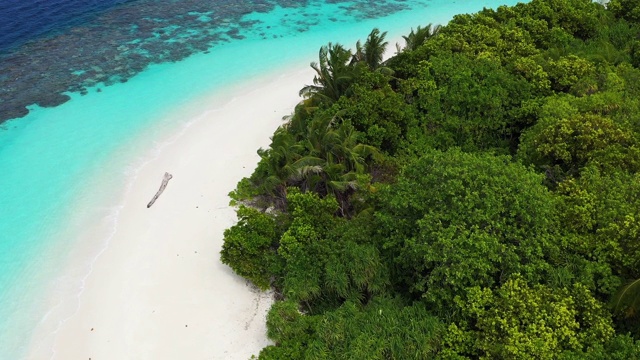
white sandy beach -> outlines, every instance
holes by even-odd
[[[217,108],[211,108],[207,101],[201,100],[188,111],[199,119],[191,124],[178,136],[167,145],[138,171],[125,195],[117,220],[117,227],[107,246],[95,260],[75,304],[73,314],[59,323],[48,344],[34,344],[30,359],[247,359],[269,343],[266,335],[265,316],[272,302],[270,294],[258,292],[219,261],[224,231],[236,221],[234,209],[228,206],[228,194],[242,177],[250,175],[258,160],[256,150],[269,144],[269,138],[299,100],[296,95],[300,88],[311,81],[314,73],[306,66],[282,76],[262,79],[259,86],[253,81],[237,88],[227,96],[236,98]],[[165,191],[150,209],[146,205],[158,189],[165,171],[173,175]]]
[[[236,222],[235,209],[229,206],[228,194],[241,178],[251,174],[259,159],[256,149],[269,146],[271,135],[300,100],[297,95],[300,88],[312,82],[314,71],[303,61],[294,68],[276,69],[271,73],[194,100],[166,117],[157,129],[150,129],[146,139],[123,153],[144,164],[132,172],[124,189],[117,190],[119,198],[110,200],[118,209],[115,219],[104,220],[104,215],[85,218],[80,234],[70,235],[78,238],[66,261],[70,266],[69,271],[61,269],[62,291],[54,284],[48,312],[34,331],[28,359],[72,360],[149,359],[248,359],[270,343],[266,335],[265,317],[273,301],[271,293],[258,291],[219,260],[224,231]],[[164,192],[150,209],[145,207],[160,185],[165,171],[173,175]],[[386,57],[393,56],[399,37],[389,41]],[[114,228],[105,231],[106,222]],[[107,241],[98,239],[108,233]]]

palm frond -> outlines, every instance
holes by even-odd
[[[336,180],[334,181],[330,181],[327,183],[329,188],[333,189],[334,192],[339,192],[343,193],[349,190],[357,190],[358,185],[356,181],[342,181]]]
[[[637,314],[638,306],[640,303],[640,278],[633,281],[620,288],[613,298],[611,303],[614,311],[617,312],[623,312],[628,317],[632,317]]]
[[[415,50],[426,42],[430,38],[437,36],[442,29],[441,25],[434,25],[430,23],[425,27],[418,26],[414,32],[413,27],[410,32],[407,36],[403,36],[405,43],[405,47],[401,50],[406,51],[411,51]]]
[[[292,166],[296,169],[306,166],[317,166],[325,164],[325,160],[317,157],[310,156],[306,156],[301,158],[292,164]]]
[[[320,165],[303,165],[305,166],[298,167],[297,170],[298,175],[304,178],[310,175],[314,175],[321,174],[323,171],[323,167]]]

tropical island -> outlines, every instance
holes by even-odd
[[[353,51],[331,42],[320,50],[313,83],[300,91],[305,98],[273,136],[270,147],[259,150],[260,162],[251,176],[242,180],[231,194],[240,221],[225,232],[221,260],[261,289],[273,288],[277,299],[267,317],[268,337],[275,343],[261,351],[259,359],[631,359],[640,357],[638,310],[640,265],[640,3],[629,0],[612,0],[605,5],[586,0],[534,0],[529,3],[455,17],[448,25],[419,27],[406,36],[396,55],[383,62],[387,34],[375,28]]]

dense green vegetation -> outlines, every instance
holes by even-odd
[[[386,34],[376,29],[352,51],[336,43],[321,48],[313,84],[300,90],[305,99],[282,127],[275,132],[270,148],[259,151],[261,160],[252,176],[242,180],[231,195],[238,207],[239,223],[226,231],[221,260],[262,289],[273,287],[278,297],[267,318],[268,334],[275,344],[261,351],[260,359],[640,359],[640,327],[636,315],[640,300],[640,216],[640,6],[637,1],[611,0],[606,8],[589,0],[534,0],[529,3],[455,17],[446,27],[421,26],[405,37],[406,45],[387,61],[382,61]]]

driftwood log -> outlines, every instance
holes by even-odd
[[[170,173],[166,172],[165,172],[161,185],[159,189],[151,200],[147,205],[147,208],[150,208],[155,202],[165,189],[168,183],[172,178],[173,177]]]

